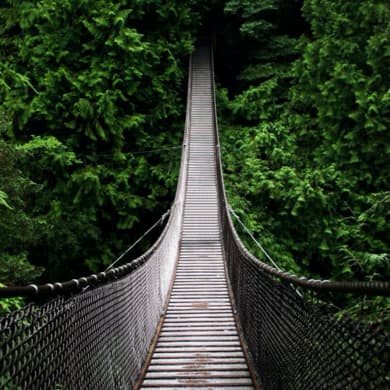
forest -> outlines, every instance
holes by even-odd
[[[184,125],[188,59],[199,37],[212,37],[215,47],[218,114],[225,179],[229,201],[235,212],[283,270],[310,277],[337,280],[386,280],[390,274],[389,242],[390,234],[390,72],[390,6],[387,0],[105,0],[4,0],[0,9],[0,284],[5,286],[61,280],[103,270],[169,208],[175,193]],[[158,231],[129,254],[130,259],[145,251],[157,236]],[[240,236],[255,255],[266,261],[238,225]]]

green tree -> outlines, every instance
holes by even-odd
[[[30,206],[33,213],[43,216],[49,227],[45,233],[45,238],[35,250],[34,260],[47,268],[46,278],[63,278],[85,270],[85,266],[95,271],[110,263],[132,240],[128,235],[144,229],[150,216],[163,211],[172,199],[180,156],[177,149],[155,154],[148,151],[173,146],[180,146],[184,114],[184,86],[186,71],[186,59],[192,48],[191,33],[196,20],[190,12],[189,2],[139,1],[102,1],[44,0],[37,3],[32,1],[16,2],[7,0],[1,11],[0,51],[4,60],[0,68],[2,78],[0,95],[4,107],[10,112],[12,124],[7,136],[18,144],[29,160],[29,176],[42,186],[40,194]]]
[[[256,81],[231,100],[223,90],[220,95],[221,114],[228,120],[223,129],[226,147],[225,159],[227,184],[232,204],[246,218],[246,222],[285,269],[327,278],[344,279],[380,279],[389,273],[389,172],[388,168],[389,120],[389,10],[384,1],[308,1],[304,2],[303,13],[311,31],[298,40],[294,50],[299,55],[275,60],[283,65],[281,76],[277,65],[272,66],[273,77]],[[260,67],[269,66],[265,55],[260,62]],[[272,49],[266,48],[267,53],[272,57]]]
[[[0,253],[0,283],[11,284],[23,284],[31,281],[42,273],[42,269],[31,264],[29,253],[42,237],[45,224],[43,220],[30,214],[28,210],[28,204],[36,194],[38,188],[31,180],[24,176],[20,162],[22,152],[17,149],[14,145],[6,143],[0,139]],[[8,129],[9,123],[4,112],[1,112],[0,134]]]

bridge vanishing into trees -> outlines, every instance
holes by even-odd
[[[239,239],[231,219],[231,212],[225,194],[219,148],[214,85],[212,51],[207,45],[198,48],[190,59],[187,112],[180,173],[175,200],[171,208],[169,219],[159,239],[144,255],[126,264],[98,274],[65,282],[0,289],[0,296],[29,296],[31,301],[26,307],[0,319],[0,389],[129,389],[133,388],[192,389],[381,389],[390,388],[389,363],[389,336],[382,321],[364,324],[336,312],[316,298],[316,294],[323,292],[386,296],[390,295],[390,282],[336,282],[299,277],[263,263],[248,252]]]

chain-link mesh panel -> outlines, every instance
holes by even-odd
[[[89,290],[69,298],[59,297],[39,307],[33,304],[2,319],[0,323],[0,362],[1,382],[5,388],[38,389],[89,389],[130,389],[138,376],[156,329],[161,311],[162,303],[158,288],[159,284],[158,259],[154,257],[127,276],[109,284]]]
[[[127,275],[116,280],[94,288],[90,287],[69,297],[60,296],[42,305],[30,304],[24,308],[0,319],[0,388],[11,389],[131,389],[139,375],[154,335],[165,302],[178,253],[183,207],[183,193],[178,193],[173,212],[167,226],[159,240],[147,254],[129,264],[116,269],[119,275],[125,271]],[[185,172],[181,177],[181,181],[185,180]]]
[[[229,232],[229,227],[225,227],[225,253],[228,264],[228,270],[237,309],[244,335],[264,389],[385,389],[390,388],[389,362],[390,352],[390,337],[380,325],[360,324],[349,318],[339,316],[325,306],[316,305],[306,301],[288,284],[276,280],[265,272],[251,259],[245,256],[237,247],[234,237]]]
[[[172,207],[169,220],[163,232],[155,244],[141,257],[123,266],[99,274],[62,283],[48,284],[38,287],[33,285],[14,289],[4,289],[4,296],[12,296],[20,292],[31,295],[35,288],[38,298],[42,292],[62,293],[67,285],[68,296],[62,295],[42,305],[30,304],[24,308],[0,319],[0,389],[42,390],[47,389],[69,390],[90,389],[98,390],[123,389],[131,389],[139,376],[166,301],[179,250],[189,153],[187,149],[190,122],[189,113],[191,109],[187,108],[186,127],[184,137],[180,171],[175,200]],[[188,89],[188,96],[191,97],[191,79],[189,76]],[[80,287],[87,284],[88,288],[80,293]],[[189,98],[187,104],[189,108],[191,102]],[[116,274],[119,279],[113,280]]]
[[[390,284],[386,282],[338,282],[311,280],[280,271],[261,262],[249,253],[239,239],[230,217],[224,186],[220,153],[217,148],[218,181],[220,216],[222,225],[225,260],[240,322],[250,353],[264,389],[290,389],[295,390],[332,389],[390,389],[390,336],[380,324],[363,324],[346,317],[340,317],[326,305],[314,304],[305,300],[294,288],[293,284],[318,291],[353,291],[359,293],[389,295]],[[216,139],[218,145],[218,128],[214,93],[214,112]]]
[[[75,390],[82,389],[131,389],[139,375],[147,354],[166,300],[178,254],[183,214],[184,196],[188,162],[187,143],[189,121],[187,118],[179,180],[175,200],[168,223],[155,245],[144,255],[130,263],[107,272],[63,283],[76,286],[67,294],[74,294],[70,297],[59,296],[42,305],[31,304],[20,310],[0,319],[0,389],[42,390],[47,389]],[[61,283],[36,287],[39,297],[40,291],[62,289]],[[81,292],[77,285],[88,282],[88,288]],[[107,279],[110,273],[110,282],[99,282],[99,276]],[[112,281],[114,275],[126,275]],[[94,288],[89,280],[97,282]],[[26,288],[31,290],[32,285]]]
[[[24,308],[0,319],[0,389],[42,390],[47,389],[75,390],[82,389],[131,389],[139,375],[157,327],[167,296],[178,253],[183,214],[184,194],[188,156],[184,145],[180,176],[174,205],[167,225],[158,241],[146,254],[126,265],[116,268],[113,272],[118,275],[127,275],[96,287],[91,286],[69,297],[60,296],[42,305],[30,304]],[[98,283],[100,273],[89,279],[94,279]]]

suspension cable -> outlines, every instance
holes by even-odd
[[[143,150],[139,151],[133,151],[123,152],[123,155],[127,156],[128,155],[135,155],[150,154],[164,151],[180,149],[183,147],[180,144],[179,146],[159,147],[161,148]],[[115,156],[115,153],[95,153],[96,156],[108,157],[112,157]]]
[[[236,213],[231,206],[232,205],[228,205],[228,209],[230,213],[234,216],[239,223],[246,232],[255,243],[262,252],[266,257],[273,265],[276,268],[280,271],[282,271],[282,270],[276,263],[261,244],[260,243],[253,235],[246,225],[242,222],[240,218]]]
[[[228,211],[232,214],[230,215],[234,216],[241,226],[255,243],[261,251],[272,264],[275,268],[282,272],[282,270],[272,258],[269,254],[261,244],[253,235],[252,233],[247,227],[241,220],[240,218],[230,205],[228,205]],[[291,283],[289,283],[293,290],[301,297],[303,297],[302,293]]]
[[[128,254],[132,249],[150,233],[157,226],[162,224],[164,220],[168,217],[172,209],[168,209],[148,230],[144,233],[130,246],[112,263],[105,269],[105,272],[109,271],[116,264]]]

